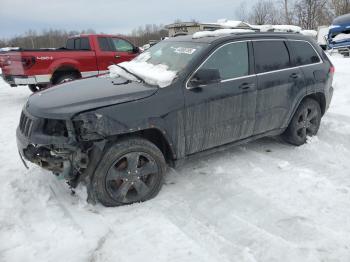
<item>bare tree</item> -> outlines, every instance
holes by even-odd
[[[251,15],[251,19],[254,23],[258,25],[269,24],[276,24],[280,22],[280,16],[279,12],[276,7],[276,3],[269,0],[265,0],[257,2],[254,6],[253,6]]]
[[[338,16],[343,15],[349,13],[350,13],[350,0],[331,0],[330,3],[330,7],[333,11],[334,12],[334,16]]]
[[[249,21],[250,23],[249,18],[250,20],[250,15],[248,11],[247,10],[247,3],[244,1],[243,3],[242,1],[236,10],[235,14],[237,18],[241,21],[247,21],[245,22]]]
[[[327,0],[299,0],[295,5],[295,13],[297,17],[299,26],[300,26],[305,29],[315,29],[320,25],[324,23],[323,18],[324,20],[325,14],[325,9],[327,2]]]

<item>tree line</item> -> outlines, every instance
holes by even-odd
[[[317,30],[317,27],[323,25],[330,25],[333,19],[340,15],[350,13],[350,0],[259,0],[252,6],[248,5],[246,1],[242,2],[237,10],[236,17],[243,21],[258,25],[267,24],[288,24],[297,25],[305,29],[313,29]],[[96,33],[93,29],[89,29],[81,31],[76,31],[52,30],[45,30],[40,33],[34,30],[27,31],[24,35],[18,36],[8,39],[0,39],[0,47],[5,47],[9,46],[27,48],[56,48],[63,47],[68,37],[75,35],[87,33]],[[134,29],[131,33],[123,36],[137,46],[141,46],[148,43],[151,40],[158,40],[169,35],[164,25],[147,24]],[[181,22],[178,18],[175,22]]]
[[[68,38],[75,35],[84,34],[95,34],[96,30],[90,29],[79,31],[73,31],[57,30],[51,29],[49,30],[43,30],[40,34],[35,30],[29,30],[20,36],[13,37],[9,39],[0,39],[0,47],[19,47],[27,49],[44,48],[57,48],[64,47]],[[119,35],[127,39],[135,45],[137,46],[141,46],[147,43],[151,40],[158,40],[164,37],[168,36],[168,32],[163,25],[145,25],[133,30],[130,34],[126,35]]]
[[[335,17],[345,14],[350,13],[350,0],[273,0],[262,0],[257,2],[248,10],[248,6],[246,2],[242,2],[236,13],[236,15],[240,20],[249,22],[249,23],[258,25],[269,24],[284,24],[297,25],[305,29],[312,29],[317,30],[317,26],[330,25]]]

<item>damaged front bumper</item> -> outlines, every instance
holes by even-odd
[[[31,115],[23,109],[19,125],[16,131],[17,145],[19,153],[22,159],[29,161],[43,168],[52,172],[56,175],[63,175],[66,180],[75,182],[85,168],[87,168],[89,161],[88,155],[81,144],[77,142],[72,134],[73,132],[70,127],[63,122],[58,120],[52,120],[53,122],[48,122],[48,119],[37,118]]]

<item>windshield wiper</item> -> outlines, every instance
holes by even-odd
[[[137,75],[131,72],[125,68],[117,64],[115,65],[119,67],[122,69],[126,72],[130,74],[135,77],[135,78],[141,82],[144,82],[145,84],[145,80]]]

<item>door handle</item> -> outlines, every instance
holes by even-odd
[[[115,58],[118,58],[116,59],[120,58],[120,55],[115,55]]]
[[[256,85],[253,83],[244,83],[240,85],[239,88],[243,90],[246,90],[254,87]]]
[[[299,74],[295,73],[292,73],[290,76],[290,77],[295,79],[298,78],[299,78]]]

